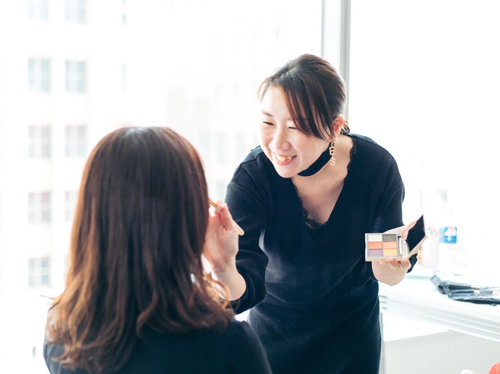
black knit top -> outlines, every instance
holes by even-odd
[[[240,237],[237,267],[247,283],[246,292],[235,305],[238,313],[253,307],[249,314],[249,321],[259,336],[265,348],[274,373],[356,373],[377,373],[380,357],[380,344],[378,286],[369,262],[364,260],[364,234],[368,232],[382,232],[402,225],[402,203],[404,196],[404,186],[395,160],[386,150],[368,138],[350,133],[353,143],[348,171],[342,191],[328,220],[317,235],[311,235],[311,228],[306,225],[302,204],[291,179],[280,177],[260,147],[254,149],[237,169],[228,187],[226,199],[233,218],[245,230],[245,235]]]

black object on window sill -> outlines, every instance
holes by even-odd
[[[438,275],[434,275],[431,279],[432,283],[436,286],[440,293],[445,294],[452,300],[462,301],[483,304],[497,305],[500,304],[500,287],[477,287],[469,284],[446,280],[441,279]]]

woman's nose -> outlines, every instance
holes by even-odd
[[[284,131],[277,131],[274,135],[271,143],[272,147],[276,150],[286,150],[290,148],[290,144]]]

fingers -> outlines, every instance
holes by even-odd
[[[405,258],[400,261],[400,266],[407,271],[408,270],[411,268],[411,264],[409,260],[409,258]]]
[[[221,201],[222,200],[217,200],[216,203],[217,208],[216,209],[219,214],[221,218],[221,224],[226,228],[232,228],[236,229],[236,230],[240,236],[244,235],[244,232],[239,225],[238,226],[234,220],[233,220],[228,208],[227,204]]]
[[[228,208],[227,204],[226,204],[219,201],[217,203],[220,208],[220,212],[223,225],[227,227],[231,227],[233,222],[233,220]]]
[[[398,270],[403,269],[407,271],[411,268],[411,264],[408,258],[404,258],[398,261],[398,260],[393,257],[389,257],[387,260],[383,259],[378,262],[382,265],[386,265],[390,266],[392,270]]]
[[[404,239],[406,239],[408,234],[408,231],[415,225],[417,221],[415,220],[405,226],[401,226],[396,228],[391,229],[385,232],[387,234],[393,233],[397,233],[401,234]]]

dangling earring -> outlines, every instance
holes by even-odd
[[[336,161],[334,149],[334,145],[338,142],[338,138],[336,138],[331,142],[330,143],[329,152],[331,156],[331,158],[329,162],[331,166],[335,166],[336,165]]]

